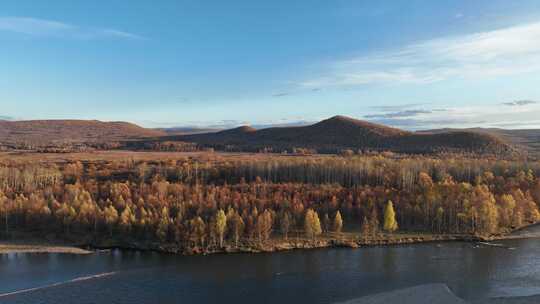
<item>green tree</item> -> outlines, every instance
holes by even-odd
[[[398,223],[397,223],[392,201],[389,200],[385,208],[384,217],[384,230],[388,232],[393,232],[397,230],[398,228]]]

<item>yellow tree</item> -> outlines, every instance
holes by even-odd
[[[136,219],[134,214],[129,206],[125,206],[127,207],[124,209],[120,215],[119,224],[120,228],[125,232],[128,233],[131,231],[133,223],[135,223]]]
[[[500,221],[502,225],[507,227],[512,225],[512,220],[514,217],[514,211],[516,207],[516,202],[514,198],[511,194],[503,194],[500,198]]]
[[[113,232],[114,226],[118,220],[118,213],[115,207],[111,205],[108,205],[104,210],[104,214],[105,221],[109,229],[110,234],[111,238],[113,236]]]
[[[226,230],[227,224],[227,218],[224,211],[221,209],[217,211],[216,215],[215,228],[219,238],[219,246],[223,248],[223,238]]]
[[[396,220],[395,213],[392,201],[389,200],[386,206],[384,214],[384,230],[388,232],[393,232],[397,230],[398,228],[398,224]]]
[[[305,232],[307,236],[313,238],[316,236],[320,235],[322,232],[320,221],[318,215],[314,210],[310,209],[308,209],[305,216],[304,227],[305,225]]]
[[[340,211],[337,211],[333,221],[333,231],[339,234],[341,233],[343,225],[343,223]]]

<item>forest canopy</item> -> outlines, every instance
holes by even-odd
[[[374,237],[381,233],[418,232],[444,234],[489,235],[503,233],[540,220],[538,204],[540,200],[540,167],[538,163],[528,162],[465,158],[442,159],[417,156],[396,158],[380,156],[268,157],[247,156],[234,158],[224,157],[203,158],[189,157],[163,160],[107,159],[79,161],[49,161],[3,160],[0,167],[0,236],[9,237],[18,231],[60,237],[82,236],[92,241],[127,240],[171,245],[179,248],[236,246],[247,241],[262,244],[273,239],[286,239],[290,236],[312,238],[323,236],[337,237],[344,232],[353,232],[364,238]]]

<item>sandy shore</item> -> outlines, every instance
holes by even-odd
[[[464,300],[455,296],[445,284],[426,284],[392,291],[375,294],[339,303],[340,304],[388,304],[392,303],[407,304],[467,304]]]
[[[0,254],[17,253],[58,253],[81,254],[89,254],[93,252],[91,251],[82,249],[74,246],[63,244],[48,244],[43,242],[33,241],[0,241]]]
[[[478,301],[472,302],[472,304],[535,304],[540,303],[540,295],[532,295],[534,296],[514,297],[509,297],[495,298]]]
[[[521,297],[495,298],[485,299],[477,301],[468,302],[458,297],[444,284],[426,284],[402,289],[385,292],[367,296],[349,300],[337,304],[388,304],[392,303],[407,304],[468,304],[466,303],[475,304],[535,304],[540,303],[540,295]]]

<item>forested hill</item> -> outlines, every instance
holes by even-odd
[[[104,122],[96,120],[41,120],[19,121],[6,121],[0,120],[0,146],[16,147],[25,146],[30,148],[47,146],[51,145],[56,146],[60,146],[64,144],[85,143],[101,143],[105,144],[117,141],[153,136],[161,136],[167,133],[158,130],[146,129],[137,125],[125,122]]]
[[[540,155],[540,129],[511,129],[489,128],[480,128],[458,129],[451,129],[447,128],[443,129],[427,130],[422,132],[433,133],[464,132],[463,131],[487,134],[489,134],[500,138],[527,152],[531,156],[538,158]]]
[[[70,151],[90,147],[101,149],[132,148],[137,149],[142,148],[156,150],[191,151],[209,147],[219,150],[257,152],[261,151],[276,152],[297,152],[338,153],[348,150],[353,152],[380,151],[389,151],[403,153],[419,153],[426,154],[443,152],[485,154],[500,156],[514,155],[517,151],[507,138],[494,135],[490,133],[471,130],[455,131],[411,132],[342,116],[335,116],[312,125],[288,127],[275,127],[260,129],[245,126],[227,130],[202,133],[161,129],[147,129],[128,122],[105,122],[94,120],[60,120],[0,121],[0,149],[18,148],[51,151]]]
[[[323,153],[333,153],[342,151],[346,149],[368,151],[390,151],[402,153],[424,153],[447,152],[470,153],[501,155],[509,155],[515,152],[514,148],[499,138],[489,134],[465,131],[461,132],[447,132],[421,133],[411,132],[342,116],[336,116],[308,126],[269,128],[257,130],[246,126],[218,132],[164,137],[160,140],[193,142],[203,146],[213,147],[219,149],[228,149],[244,151],[252,151],[269,150],[275,152],[291,151],[298,148],[302,148]]]

